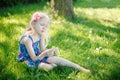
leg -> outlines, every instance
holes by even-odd
[[[79,70],[89,73],[91,71],[82,67],[77,64],[74,63],[70,61],[59,57],[53,56],[51,58],[50,56],[47,60],[48,63],[52,63],[63,66],[67,66],[72,67]]]
[[[38,66],[39,69],[46,69],[50,70],[57,66],[56,64],[50,64],[44,63],[40,63]]]

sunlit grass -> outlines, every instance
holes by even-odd
[[[107,8],[96,8],[98,9],[92,8],[76,8],[75,11],[76,11],[87,17],[89,19],[97,19],[98,21],[105,20],[103,21],[108,22],[109,25],[111,21],[112,22],[119,23],[120,21],[120,14],[118,14],[116,13],[120,13],[120,8],[109,8],[111,9]],[[105,24],[104,23],[104,25],[105,25]]]
[[[74,20],[69,20],[65,19],[62,17],[58,17],[57,20],[53,18],[49,12],[49,4],[47,3],[42,3],[32,4],[20,7],[22,6],[18,5],[18,6],[12,8],[8,8],[1,13],[0,14],[0,75],[0,79],[8,80],[7,79],[14,80],[18,79],[23,80],[23,79],[34,80],[85,80],[118,80],[120,77],[119,78],[120,70],[119,72],[120,66],[120,61],[119,63],[120,55],[120,42],[119,44],[120,38],[120,16],[120,12],[119,5],[116,3],[111,4],[111,0],[106,0],[106,3],[102,0],[100,0],[100,3],[97,0],[93,0],[95,1],[93,2],[97,4],[92,4],[91,0],[82,0],[78,3],[77,3],[79,0],[76,1],[74,9],[76,16]],[[16,57],[17,59],[18,47],[18,42],[19,38],[24,31],[25,27],[28,25],[31,15],[36,11],[41,11],[46,12],[50,15],[51,21],[51,26],[49,31],[50,35],[50,42],[48,46],[48,48],[55,46],[59,47],[60,51],[61,52],[57,55],[64,58],[65,58],[85,67],[91,69],[92,73],[88,75],[82,72],[78,72],[72,68],[64,67],[58,67],[50,71],[33,69],[29,68],[22,63],[18,63]],[[104,5],[107,3],[110,3],[109,5]],[[103,3],[105,4],[99,4]],[[85,4],[88,3],[87,5]]]

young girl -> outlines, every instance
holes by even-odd
[[[18,59],[20,62],[24,62],[26,64],[30,67],[38,67],[40,69],[46,69],[50,70],[57,66],[57,65],[73,67],[74,68],[85,72],[90,73],[90,70],[84,68],[80,66],[79,65],[65,59],[64,59],[56,56],[54,55],[58,53],[58,49],[57,47],[49,49],[46,49],[45,44],[46,43],[47,45],[48,41],[48,32],[47,34],[49,27],[50,20],[49,18],[45,13],[39,12],[35,12],[32,16],[32,17],[28,26],[25,32],[21,37],[19,41],[20,51],[19,49]]]

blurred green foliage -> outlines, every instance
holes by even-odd
[[[20,4],[25,4],[36,3],[44,1],[50,1],[48,0],[0,0],[0,8],[4,8],[14,6]]]

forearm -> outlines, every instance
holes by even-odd
[[[41,59],[44,57],[49,56],[50,56],[54,54],[54,48],[50,49],[48,49],[44,51],[38,56],[40,60]]]
[[[36,57],[41,60],[42,59],[47,55],[43,52],[38,56]]]
[[[41,35],[40,46],[41,51],[44,51],[45,49],[44,43],[44,39],[43,35]]]
[[[54,52],[54,48],[50,48],[52,49],[47,49],[42,52],[43,53],[50,53]]]

